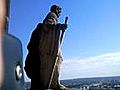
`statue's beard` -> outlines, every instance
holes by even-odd
[[[59,12],[58,14],[56,14],[59,19],[60,14]]]

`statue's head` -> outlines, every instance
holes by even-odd
[[[57,5],[52,5],[50,11],[55,13],[57,16],[58,18],[60,15],[61,11],[61,7],[60,7]]]

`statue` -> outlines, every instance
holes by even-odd
[[[27,58],[26,56],[25,66],[24,68],[28,77],[31,79],[31,90],[44,90],[48,89],[57,90],[68,90],[67,88],[60,84],[59,77],[60,66],[63,60],[62,55],[60,49],[61,44],[63,35],[64,32],[67,27],[67,17],[65,23],[66,24],[62,24],[58,23],[58,19],[60,15],[61,11],[61,9],[60,7],[56,5],[52,5],[50,11],[43,21],[43,23],[39,23],[36,28],[32,33],[32,35],[27,47],[28,51]],[[61,33],[62,30],[62,35]]]

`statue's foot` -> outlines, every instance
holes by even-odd
[[[59,86],[60,90],[71,90],[69,88],[65,87],[65,86],[60,84]]]

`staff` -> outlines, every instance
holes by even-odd
[[[53,79],[53,76],[55,71],[55,67],[57,63],[58,57],[56,57],[55,63],[53,67],[52,73],[51,74],[49,83],[48,88],[49,89],[50,89],[51,83]],[[58,54],[62,45],[63,38],[65,30],[66,29],[62,30],[61,38],[60,39],[60,45],[58,49]],[[65,20],[65,25],[67,25],[68,17],[66,17]]]

